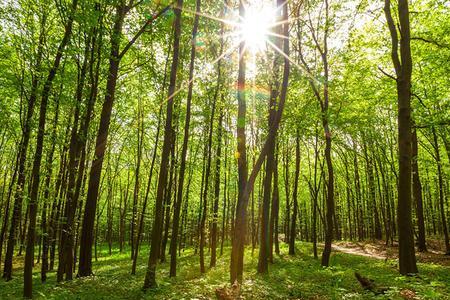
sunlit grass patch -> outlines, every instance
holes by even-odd
[[[313,259],[311,243],[297,243],[295,256],[288,255],[288,247],[283,242],[280,246],[281,254],[274,256],[274,264],[270,264],[268,274],[262,275],[256,272],[258,257],[257,249],[252,253],[251,248],[247,248],[245,255],[244,281],[241,287],[242,296],[246,299],[403,299],[401,295],[404,291],[414,293],[418,299],[450,299],[450,271],[445,267],[433,264],[419,264],[420,276],[408,277],[399,276],[396,266],[396,261],[391,260],[387,261],[343,253],[333,253],[330,268],[321,268],[320,259]],[[129,250],[122,253],[114,250],[110,257],[106,247],[99,249],[98,261],[93,263],[94,276],[86,278],[77,278],[70,282],[56,283],[55,272],[50,272],[47,284],[40,283],[39,270],[40,265],[36,265],[34,271],[34,295],[38,299],[215,299],[215,290],[229,284],[229,267],[230,247],[225,248],[222,256],[218,256],[216,267],[208,270],[205,274],[200,274],[199,259],[192,249],[184,250],[178,260],[177,278],[169,278],[169,256],[167,262],[158,265],[158,287],[145,293],[141,290],[147,265],[148,247],[143,246],[138,262],[136,275],[131,275],[131,262]],[[17,272],[11,282],[0,281],[0,299],[22,299],[22,274]],[[388,292],[384,295],[377,296],[362,289],[354,276],[355,271],[375,281],[378,285],[388,287]],[[209,266],[209,253],[206,253],[205,264]]]

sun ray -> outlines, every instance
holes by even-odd
[[[311,79],[316,82],[319,82],[319,80],[304,67],[299,64],[280,49],[275,44],[268,40],[267,43],[276,51],[281,54],[284,58],[288,59],[290,63],[291,63],[305,73],[305,75]]]
[[[269,24],[269,28],[271,28],[281,25],[289,23],[293,23],[292,22],[300,19],[300,17],[294,17],[296,18],[291,18],[287,20],[277,21]]]
[[[181,87],[175,91],[168,97],[162,101],[161,102],[160,104],[161,106],[174,97],[178,94],[187,86],[188,86],[196,79],[195,76],[193,78],[181,84]],[[211,62],[209,63],[212,65],[213,65],[219,62],[219,60],[220,60],[229,55],[233,52],[239,47],[239,42],[238,44],[233,46],[229,49],[221,54],[221,55]]]
[[[183,12],[186,12],[194,15],[198,15],[202,17],[208,18],[212,20],[218,21],[231,26],[236,27],[240,24],[239,23],[225,19],[217,17],[204,13],[199,13],[195,11],[185,8],[183,8]]]
[[[269,31],[268,30],[267,35],[277,37],[284,39],[288,39],[290,38],[284,35]]]

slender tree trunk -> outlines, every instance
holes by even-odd
[[[11,198],[18,171],[18,167],[19,151],[16,156],[16,161],[12,178],[11,179],[8,191],[4,213],[4,214],[1,231],[0,234],[0,265],[1,267],[1,263],[3,247],[5,235],[7,229],[9,216],[10,216],[10,210]]]
[[[206,237],[205,231],[207,215],[208,197],[209,186],[210,186],[209,182],[211,169],[212,151],[212,137],[215,113],[217,102],[218,94],[220,87],[221,72],[220,71],[220,62],[219,60],[218,69],[217,85],[213,101],[211,111],[209,126],[207,148],[207,159],[204,179],[205,177],[203,196],[202,210],[200,224],[200,245],[199,243],[200,268],[201,274],[206,272],[204,260],[204,249]]]
[[[278,145],[277,148],[277,152],[275,156],[275,159],[273,173],[273,181],[272,202],[270,220],[270,226],[269,243],[270,247],[269,258],[269,262],[273,263],[273,251],[275,245],[275,253],[279,255],[278,231],[279,206],[279,201],[278,178]]]
[[[37,206],[40,178],[40,170],[45,130],[46,120],[47,105],[51,90],[53,81],[59,68],[60,63],[65,49],[70,40],[75,12],[78,4],[78,0],[73,0],[70,10],[68,20],[65,29],[64,37],[60,43],[51,69],[50,70],[43,89],[42,94],[40,110],[39,121],[35,153],[33,164],[32,176],[31,180],[32,184],[29,205],[29,212],[30,218],[28,226],[28,230],[26,251],[24,267],[24,298],[32,298],[32,274],[34,255],[35,232],[37,212]]]
[[[156,265],[160,251],[162,224],[163,203],[164,191],[167,183],[168,167],[172,136],[172,123],[173,105],[175,93],[179,56],[179,49],[181,30],[181,11],[183,3],[183,0],[177,0],[177,5],[174,9],[175,12],[173,50],[173,56],[171,69],[167,103],[166,121],[165,126],[163,145],[158,183],[155,210],[155,215],[152,230],[151,248],[148,262],[148,266],[145,277],[143,288],[145,290],[151,287],[156,287]]]
[[[226,238],[228,237],[228,225],[229,205],[229,201],[227,201],[228,197],[229,190],[228,185],[228,177],[230,173],[229,170],[230,166],[228,162],[228,147],[227,138],[225,138],[225,144],[224,167],[224,178],[223,199],[222,222],[221,244],[220,249],[220,254],[222,257],[223,253],[224,243]]]
[[[77,202],[75,198],[76,178],[78,170],[80,155],[81,154],[78,130],[78,126],[80,114],[80,108],[82,101],[85,78],[86,78],[88,57],[90,48],[90,38],[86,40],[86,44],[83,61],[81,68],[79,71],[79,78],[77,86],[75,98],[76,98],[74,116],[69,149],[69,155],[67,197],[64,213],[64,220],[59,251],[59,262],[57,276],[57,282],[61,281],[63,278],[63,274],[66,274],[66,280],[72,280],[73,269],[74,225],[74,220],[77,207]]]
[[[175,154],[176,133],[172,125],[172,141],[170,142],[171,146],[170,155],[170,163],[169,180],[165,190],[164,198],[165,198],[163,206],[165,211],[165,216],[163,220],[163,224],[164,230],[162,237],[161,245],[160,258],[161,263],[165,262],[166,247],[168,239],[170,224],[170,218],[171,206],[172,194],[176,161]],[[173,119],[178,121],[178,115],[177,117],[175,112]],[[176,104],[175,106],[174,112],[178,110]]]
[[[94,227],[97,205],[97,200],[99,189],[101,172],[105,153],[113,103],[118,75],[120,59],[119,55],[120,39],[122,32],[123,22],[127,12],[127,8],[123,0],[117,4],[114,24],[111,37],[111,49],[109,61],[109,66],[105,97],[100,118],[100,123],[96,139],[95,154],[92,164],[89,179],[88,190],[85,207],[83,221],[80,244],[80,260],[78,268],[78,275],[82,277],[92,275],[92,251]]]
[[[444,234],[445,251],[447,255],[450,255],[450,247],[449,236],[446,217],[445,212],[444,204],[445,200],[444,187],[442,167],[442,163],[441,159],[439,146],[438,139],[435,128],[433,126],[432,129],[433,139],[434,145],[433,145],[435,152],[435,157],[437,166],[438,176],[439,198],[439,208],[441,216],[442,230]]]
[[[246,73],[245,42],[241,40],[239,47],[239,61],[237,87],[238,109],[237,136],[237,148],[238,176],[238,198],[236,208],[234,228],[232,239],[232,248],[230,270],[230,280],[232,284],[237,280],[242,282],[243,266],[244,242],[246,232],[247,214],[246,214],[248,203],[243,196],[243,194],[248,178],[248,173],[246,149],[246,135],[245,131],[246,119],[246,103],[245,99]],[[239,16],[244,19],[245,16],[245,10],[243,1],[239,0]]]
[[[298,208],[298,198],[297,200],[298,192],[298,185],[300,170],[300,141],[298,129],[297,128],[296,141],[296,149],[295,153],[296,153],[294,182],[293,195],[293,210],[291,220],[291,224],[290,229],[291,229],[289,245],[289,254],[294,256],[295,252],[295,248],[296,228],[296,223]]]
[[[45,12],[41,20],[41,29],[39,37],[38,47],[35,67],[34,67],[36,74],[33,75],[32,83],[24,125],[22,129],[22,135],[21,142],[19,146],[18,167],[17,183],[14,198],[13,210],[7,244],[3,274],[3,278],[7,281],[12,280],[12,264],[14,248],[16,241],[16,232],[20,222],[26,175],[26,164],[28,147],[32,126],[32,120],[37,97],[38,95],[39,78],[38,73],[40,72],[43,53],[43,48],[45,40],[45,30],[47,15]]]
[[[289,141],[287,141],[286,146],[285,152],[284,167],[284,176],[285,194],[286,200],[285,221],[285,241],[288,245],[290,242],[290,217],[291,209],[290,194],[290,190],[289,169],[289,154],[288,145]]]
[[[279,196],[278,175],[278,152],[277,152],[275,160],[274,177],[273,199],[273,207],[272,209],[274,217],[273,232],[273,238],[274,242],[275,252],[278,255],[280,255],[279,241],[278,237],[279,233]]]
[[[281,87],[278,108],[277,112],[274,119],[273,125],[269,130],[268,136],[259,155],[251,174],[247,180],[247,173],[245,143],[245,99],[244,95],[245,85],[245,59],[239,59],[240,63],[238,75],[238,132],[237,136],[238,140],[238,173],[239,177],[238,186],[238,200],[236,210],[236,217],[232,242],[232,249],[230,269],[230,281],[234,282],[235,280],[242,281],[243,268],[244,246],[246,234],[246,212],[250,195],[259,172],[267,155],[270,145],[270,140],[276,136],[283,112],[287,93],[288,81],[290,71],[289,54],[289,39],[285,38],[283,43],[284,61],[283,79]],[[279,6],[283,7],[283,35],[289,36],[288,13],[288,8],[284,0],[279,0]],[[240,3],[240,15],[244,16],[244,7],[242,1]],[[245,45],[244,41],[240,45],[240,52],[242,56]]]
[[[418,164],[418,142],[417,133],[415,129],[413,129],[412,134],[412,163],[413,197],[415,201],[418,230],[418,251],[423,252],[427,251],[425,235],[425,227],[423,207],[422,192],[422,187],[420,179]]]
[[[45,184],[43,205],[41,226],[42,230],[42,245],[43,249],[42,254],[41,277],[41,281],[44,282],[46,281],[48,268],[48,260],[49,240],[48,235],[47,212],[47,208],[49,199],[50,191],[50,186],[53,168],[53,158],[56,142],[57,127],[58,123],[59,113],[59,97],[56,100],[55,114],[53,122],[52,135],[52,142],[51,149],[48,155],[47,160]]]
[[[60,158],[60,164],[59,173],[55,185],[55,189],[54,200],[52,205],[51,216],[49,224],[49,236],[51,237],[50,244],[50,261],[49,270],[54,270],[54,265],[56,249],[56,244],[59,234],[61,228],[60,215],[62,205],[62,199],[65,192],[67,169],[67,160],[68,142],[67,137],[69,136],[71,119],[69,117],[65,133],[66,139],[62,148]]]
[[[399,42],[396,23],[395,24],[391,14],[391,5],[390,0],[385,0],[384,10],[391,36],[392,48],[391,56],[397,77],[398,117],[399,172],[398,181],[398,196],[397,217],[399,240],[399,259],[400,273],[404,275],[418,272],[416,264],[412,219],[411,186],[411,149],[411,85],[412,63],[410,44],[410,32],[408,0],[398,0],[398,13],[400,37],[400,59],[398,48]]]
[[[217,236],[218,211],[219,207],[220,183],[221,158],[222,138],[222,133],[223,111],[223,106],[222,108],[223,103],[221,103],[217,133],[216,163],[215,168],[215,182],[213,212],[213,217],[211,233],[211,253],[210,268],[215,267],[216,263]]]
[[[141,104],[141,97],[138,101],[137,130],[137,156],[135,172],[135,183],[133,193],[133,199],[132,214],[130,235],[131,247],[131,258],[133,259],[136,243],[137,245],[135,232],[136,230],[136,225],[138,217],[137,215],[138,205],[138,201],[140,186],[140,169],[142,157],[143,139],[144,131],[143,116]]]
[[[162,116],[161,118],[162,110],[160,108],[158,116],[158,122],[154,148],[152,156],[150,171],[147,183],[146,193],[142,207],[141,216],[139,220],[139,224],[136,237],[136,242],[133,257],[132,269],[131,274],[135,276],[136,270],[137,260],[138,256],[141,239],[143,229],[144,225],[144,219],[148,202],[148,198],[152,180],[154,167],[156,159],[157,153],[157,149],[159,142],[161,124]]]
[[[328,23],[325,27],[324,40],[324,49],[322,54],[322,58],[325,80],[323,89],[322,116],[322,123],[325,135],[325,148],[324,152],[328,175],[326,202],[326,218],[325,243],[321,262],[322,266],[328,267],[331,253],[331,246],[333,238],[333,216],[335,212],[334,187],[334,173],[331,154],[331,132],[329,126],[328,114],[329,100],[328,81],[329,77],[328,58],[328,46],[327,42],[328,34]],[[326,23],[329,19],[329,5],[328,0],[325,0]]]

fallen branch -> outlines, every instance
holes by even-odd
[[[383,294],[389,289],[386,287],[379,287],[375,284],[373,280],[368,278],[364,277],[357,272],[355,272],[355,276],[359,283],[360,283],[364,290],[370,291],[377,295]]]

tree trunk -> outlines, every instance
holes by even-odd
[[[411,213],[412,209],[411,196],[411,127],[411,85],[412,63],[410,44],[410,30],[408,0],[398,0],[398,8],[400,39],[400,59],[398,53],[398,38],[397,27],[393,20],[391,13],[391,5],[390,0],[385,0],[384,10],[390,32],[392,45],[392,51],[391,56],[397,77],[398,116],[399,174],[398,179],[398,196],[397,217],[399,240],[399,259],[400,273],[404,275],[418,272],[416,264],[412,219]]]
[[[41,20],[41,29],[39,37],[38,47],[35,67],[34,68],[36,73],[33,77],[26,115],[22,131],[22,136],[19,148],[19,154],[17,163],[18,167],[17,183],[14,198],[13,212],[12,215],[8,238],[3,273],[3,278],[7,281],[12,280],[12,264],[14,248],[16,241],[16,232],[20,222],[26,175],[26,164],[28,147],[32,126],[32,120],[36,101],[38,94],[39,78],[38,73],[40,72],[43,53],[43,48],[45,40],[45,30],[47,15],[45,12]]]
[[[218,70],[217,85],[212,105],[208,131],[207,154],[207,159],[204,178],[205,178],[203,196],[202,210],[200,224],[200,242],[199,246],[200,262],[200,270],[202,274],[206,272],[204,261],[204,248],[206,236],[205,232],[207,213],[209,184],[210,174],[211,170],[212,148],[212,137],[215,113],[217,102],[218,94],[220,87],[221,72],[220,71],[220,61],[219,59]]]
[[[78,127],[80,112],[80,108],[82,101],[85,78],[86,78],[88,57],[90,48],[90,38],[86,40],[86,44],[83,61],[81,68],[79,71],[78,81],[75,98],[76,99],[74,116],[69,149],[69,155],[67,197],[65,209],[63,217],[65,221],[63,225],[59,253],[59,262],[57,276],[57,282],[62,281],[64,272],[66,275],[66,280],[72,280],[73,268],[74,220],[77,207],[77,202],[75,198],[76,178],[78,171],[79,162],[81,151],[78,131]]]
[[[321,265],[328,267],[331,250],[331,245],[333,238],[333,216],[335,212],[334,193],[334,173],[331,154],[331,132],[329,128],[329,121],[328,117],[329,113],[328,109],[329,105],[329,99],[328,82],[329,78],[328,57],[328,46],[327,41],[329,24],[325,24],[324,43],[324,49],[322,54],[322,58],[324,73],[323,102],[321,106],[322,108],[322,121],[325,137],[325,148],[324,152],[328,175],[326,202],[325,243],[322,258]],[[329,5],[328,0],[325,0],[326,23],[329,19]]]
[[[280,93],[278,109],[274,119],[273,125],[269,130],[268,136],[259,155],[251,174],[247,180],[246,152],[245,147],[245,113],[246,109],[244,93],[245,89],[245,59],[239,59],[238,86],[238,131],[237,135],[238,141],[238,173],[239,177],[238,184],[238,200],[236,210],[236,217],[232,242],[232,249],[230,269],[230,281],[234,283],[235,280],[242,281],[244,249],[244,245],[246,234],[246,212],[249,198],[257,176],[267,155],[270,145],[270,140],[276,136],[283,112],[287,93],[288,81],[290,71],[289,52],[289,39],[285,38],[283,42],[284,62],[283,78]],[[283,9],[283,35],[288,36],[289,31],[288,18],[288,9],[285,1],[279,0]],[[244,16],[244,7],[242,1],[240,1],[240,15]],[[239,47],[242,56],[245,45],[242,41]]]
[[[220,184],[221,155],[222,141],[222,131],[223,111],[222,107],[223,103],[221,103],[218,126],[216,156],[216,158],[214,192],[213,217],[211,233],[211,251],[210,268],[215,267],[216,263],[217,236],[218,211],[219,206]]]
[[[148,262],[148,266],[145,277],[143,288],[145,290],[151,287],[156,287],[156,266],[160,250],[162,226],[162,221],[164,189],[165,189],[167,182],[169,158],[172,139],[172,123],[173,105],[175,93],[177,74],[179,55],[179,49],[181,30],[181,11],[183,3],[183,0],[177,0],[177,5],[174,9],[175,12],[173,50],[173,56],[171,69],[167,103],[167,107],[165,127],[163,144],[160,168],[157,191],[155,210],[155,215],[152,230],[151,248]]]
[[[279,211],[279,199],[278,176],[278,145],[277,147],[277,152],[275,157],[275,161],[273,173],[273,185],[272,202],[270,222],[270,238],[269,242],[270,246],[269,261],[273,264],[273,248],[275,248],[275,253],[279,255],[280,253],[279,248],[278,233]]]
[[[445,200],[444,187],[442,169],[442,163],[441,159],[439,146],[438,139],[435,128],[433,126],[432,129],[433,139],[434,145],[433,145],[435,152],[435,157],[437,166],[438,176],[439,198],[439,208],[441,216],[442,229],[444,234],[445,251],[447,255],[450,255],[450,247],[449,236],[446,217],[445,212],[444,204]]]
[[[56,142],[57,127],[58,123],[59,113],[59,98],[57,98],[56,101],[55,113],[51,137],[52,143],[50,151],[47,158],[46,175],[45,182],[44,195],[41,226],[42,230],[42,254],[41,277],[41,282],[45,282],[47,277],[48,265],[48,260],[49,240],[48,235],[47,212],[47,208],[49,199],[50,191],[50,186],[53,168],[53,158]]]
[[[94,225],[96,216],[97,200],[99,189],[101,172],[105,153],[112,110],[118,75],[120,60],[119,53],[120,39],[122,32],[123,22],[128,9],[122,0],[116,7],[115,19],[111,37],[111,49],[109,61],[109,66],[105,97],[100,118],[100,123],[96,139],[95,154],[89,177],[88,191],[86,201],[80,243],[80,260],[78,268],[78,275],[82,277],[92,275],[92,252]]]
[[[69,42],[72,32],[72,28],[74,17],[78,2],[78,0],[73,0],[70,10],[68,20],[65,26],[65,31],[64,36],[59,45],[52,67],[49,71],[42,93],[38,129],[31,181],[32,183],[29,205],[29,212],[30,218],[28,228],[26,251],[24,266],[24,298],[32,298],[32,274],[34,255],[35,232],[37,212],[37,206],[40,178],[40,170],[45,130],[48,99],[50,95],[52,84],[58,70],[65,48]]]
[[[418,142],[417,133],[415,129],[413,129],[412,134],[412,164],[413,196],[416,207],[416,211],[418,230],[418,241],[417,239],[418,247],[418,251],[423,252],[427,251],[425,235],[425,228],[423,207],[422,192],[422,187],[420,179],[418,164]]]
[[[291,220],[290,232],[289,249],[289,254],[294,256],[295,252],[296,227],[296,222],[298,210],[298,201],[297,197],[298,193],[298,185],[300,170],[300,141],[298,129],[297,128],[296,137],[296,149],[295,153],[296,153],[294,182],[293,195],[293,210]]]
[[[230,270],[230,280],[232,284],[237,280],[242,282],[243,266],[244,242],[246,232],[246,223],[248,201],[242,196],[248,179],[248,173],[246,149],[246,135],[245,131],[246,119],[246,102],[245,98],[246,76],[245,41],[241,41],[239,45],[239,61],[237,87],[238,108],[237,137],[237,152],[236,152],[238,167],[238,198],[236,208],[234,228],[232,239],[232,246]],[[245,18],[245,10],[243,1],[239,0],[239,17]]]

